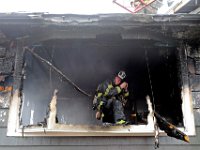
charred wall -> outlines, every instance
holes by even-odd
[[[194,21],[187,18],[181,19],[175,16],[160,17],[146,18],[143,21],[138,18],[125,17],[120,15],[116,17],[96,16],[70,16],[59,22],[59,16],[54,16],[48,15],[43,18],[38,18],[30,19],[29,17],[17,15],[15,17],[3,15],[1,26],[1,45],[6,47],[6,51],[12,50],[17,52],[15,60],[14,88],[21,90],[22,104],[21,123],[24,125],[36,124],[44,120],[48,115],[48,105],[53,94],[53,89],[59,89],[58,102],[58,120],[60,123],[89,124],[100,124],[94,118],[94,113],[91,109],[91,100],[79,93],[60,76],[50,68],[27,51],[24,54],[24,48],[28,47],[63,71],[69,78],[90,94],[94,94],[96,88],[98,84],[108,78],[112,78],[119,70],[125,70],[128,75],[129,89],[131,92],[130,100],[126,110],[128,116],[133,112],[137,112],[139,117],[132,123],[145,123],[146,114],[148,114],[145,97],[148,95],[155,99],[156,108],[161,114],[177,125],[182,125],[181,100],[181,82],[179,78],[179,63],[177,49],[182,42],[188,43],[195,45],[193,41],[198,40],[198,35],[195,31],[199,31],[197,26],[198,20],[193,17]],[[76,113],[78,117],[71,117]],[[148,73],[147,63],[150,67]],[[192,27],[187,25],[192,23]],[[168,108],[173,108],[169,112]],[[25,22],[19,22],[20,19]]]
[[[180,150],[188,149],[199,150],[200,132],[199,94],[199,61],[199,49],[193,47],[193,45],[198,45],[199,42],[193,42],[195,41],[199,41],[198,33],[199,24],[195,24],[199,22],[199,17],[189,16],[179,16],[152,17],[156,20],[153,21],[151,20],[152,16],[148,18],[138,17],[141,18],[136,20],[145,20],[146,23],[139,23],[137,21],[130,26],[144,26],[148,25],[153,32],[162,31],[164,34],[169,26],[172,34],[176,35],[179,42],[184,41],[187,46],[188,46],[186,50],[183,46],[180,50],[187,53],[186,61],[184,63],[188,64],[188,68],[180,68],[182,69],[189,70],[184,75],[184,80],[187,76],[190,80],[189,84],[192,89],[194,107],[196,130],[196,136],[190,137],[191,139],[190,144],[186,144],[178,140],[172,138],[166,137],[160,137],[160,149],[182,149]],[[154,145],[153,144],[154,139],[151,137],[85,137],[61,137],[57,138],[51,137],[6,137],[7,125],[7,121],[9,108],[2,108],[1,106],[0,111],[0,149],[8,150],[15,149],[19,149],[21,150],[30,148],[39,150],[44,149],[52,150],[55,149],[115,149],[153,149]],[[0,45],[8,50],[10,44],[13,39],[15,40],[18,37],[25,36],[29,33],[33,33],[29,29],[37,26],[38,20],[30,21],[31,19],[22,15],[11,15],[0,14]],[[32,59],[36,60],[28,54],[24,54],[29,56],[27,57],[21,56],[21,52],[20,54],[18,58],[24,58],[27,64],[30,64]],[[36,66],[40,66],[42,69],[38,71],[40,73],[44,69],[48,70],[48,74],[50,69],[42,63],[38,61],[36,61]],[[115,26],[118,19],[121,20],[117,23],[121,25],[126,23],[122,22],[124,15],[122,18],[118,17],[114,19]],[[46,83],[42,82],[39,87],[37,82],[36,84],[38,89],[42,84],[42,88],[45,89],[49,88],[51,86],[45,86]],[[44,106],[39,114],[45,115],[46,110],[46,106]],[[137,33],[133,37],[140,38],[143,36],[141,34],[140,37]],[[154,63],[150,61],[151,67],[151,72],[153,69]],[[102,80],[111,74],[102,75]],[[36,118],[35,122],[39,121],[43,119],[43,117],[39,118]],[[18,81],[22,80],[20,76],[21,72],[19,72]],[[104,19],[104,23],[106,22],[105,20],[110,21],[106,16]],[[134,88],[134,95],[139,92]],[[94,20],[95,16],[90,16],[91,20]],[[43,25],[44,26],[43,22],[39,22],[39,26]],[[21,59],[17,59],[19,64],[21,64]],[[22,24],[26,24],[26,28],[22,27]],[[40,102],[45,105],[47,104],[41,100]],[[188,33],[193,33],[188,36],[188,34],[183,34],[187,32]],[[197,35],[196,38],[192,38],[194,34]],[[42,55],[39,48],[37,52]],[[87,17],[83,17],[82,20],[86,20]],[[74,25],[77,25],[77,22],[73,21]],[[30,46],[35,44],[23,44]],[[58,76],[59,75],[54,74],[57,80]],[[51,55],[47,58],[51,60]],[[26,59],[30,57],[30,62]],[[51,45],[49,40],[49,44],[48,44],[44,46]],[[46,18],[52,18],[51,15]],[[174,58],[173,52],[171,58]],[[27,74],[29,69],[27,65]],[[33,38],[35,42],[37,38]],[[6,29],[6,26],[11,27]],[[22,50],[22,47],[17,50]],[[138,74],[134,72],[133,75]],[[171,24],[169,20],[172,20]],[[137,42],[134,42],[134,46]],[[173,59],[174,62],[177,59]],[[26,78],[32,78],[30,76]],[[128,35],[125,37],[130,37]],[[140,81],[143,83],[145,81]],[[73,35],[68,34],[69,36]],[[23,122],[26,124],[26,121]],[[50,46],[51,52],[52,50]],[[49,74],[47,75],[49,78]],[[192,32],[189,31],[196,31]]]
[[[199,66],[200,66],[199,59],[200,61],[199,52],[199,48],[197,47],[194,48],[194,47],[188,45],[187,50],[188,48],[187,59],[188,63],[188,67],[189,73],[188,71],[189,79],[190,79],[189,82],[192,94],[193,100],[193,104],[194,112],[196,116],[200,116],[200,98],[199,100],[200,94],[200,90],[199,85],[200,81]],[[195,121],[196,125],[199,125],[199,117],[195,117]]]

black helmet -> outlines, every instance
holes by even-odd
[[[126,78],[126,74],[125,71],[121,71],[118,73],[118,77],[123,80]]]

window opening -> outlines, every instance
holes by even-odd
[[[145,50],[141,48],[142,52],[138,53],[130,51],[132,50],[131,43],[127,42],[127,50],[122,56],[123,59],[128,60],[118,65],[120,58],[113,59],[111,62],[108,58],[114,54],[114,49],[106,52],[110,55],[102,61],[99,56],[95,56],[94,52],[85,50],[86,55],[82,58],[82,62],[78,62],[77,65],[81,65],[84,61],[88,61],[89,57],[96,57],[102,66],[106,66],[110,67],[113,63],[118,64],[113,72],[115,72],[120,68],[125,68],[127,73],[131,92],[129,104],[127,104],[126,110],[126,114],[131,124],[139,124],[137,125],[147,124],[147,120],[148,110],[146,102],[146,96],[149,95],[152,99],[150,87],[149,82],[148,72],[146,68],[146,61],[144,56]],[[165,48],[157,48],[157,50],[149,49],[148,50],[151,55],[149,60],[151,64],[153,76],[152,77],[152,83],[154,87],[158,86],[159,88],[155,89],[156,93],[157,93],[155,103],[159,113],[168,119],[172,119],[175,125],[182,126],[181,102],[180,89],[178,86],[178,80],[176,56],[176,50],[172,48],[167,53]],[[54,47],[59,47],[54,54],[54,58],[50,58],[52,54],[44,48],[37,48],[33,51],[41,56],[46,57],[47,60],[52,60],[52,63],[48,62],[47,61],[47,65],[43,63],[39,60],[35,59],[31,54],[26,54],[27,60],[26,73],[27,79],[29,75],[29,79],[24,80],[25,84],[24,90],[25,96],[26,105],[30,105],[29,99],[26,99],[27,96],[33,98],[33,95],[27,95],[26,92],[31,91],[37,93],[38,90],[30,89],[27,83],[31,76],[34,84],[37,88],[41,88],[36,86],[40,84],[40,81],[35,82],[35,77],[44,78],[40,74],[35,72],[42,72],[44,75],[45,84],[49,82],[47,79],[50,78],[46,72],[51,68],[51,64],[55,64],[60,68],[64,67],[65,64],[68,65],[71,63],[71,65],[77,61],[80,56],[78,47],[80,46],[85,49],[92,49],[92,48],[80,41],[72,41],[75,43],[79,42],[79,46],[75,46],[74,51],[74,55],[69,49],[69,53],[63,51],[65,50],[57,45],[48,45],[52,42],[47,42],[43,43],[43,45],[47,44],[48,49]],[[86,108],[91,109],[91,101],[87,98],[83,98],[77,91],[72,88],[68,87],[68,83],[62,81],[63,77],[62,72],[59,74],[53,71],[51,76],[51,80],[59,80],[57,81],[52,81],[59,89],[58,95],[58,99],[61,99],[58,103],[58,122],[66,124],[70,123],[70,119],[64,115],[68,116],[66,112],[70,114],[70,111],[63,108],[64,105],[69,106],[66,102],[68,101],[75,107],[82,107],[81,105],[85,106],[87,104]],[[75,76],[80,79],[78,79],[81,86],[86,88],[87,93],[92,94],[95,90],[98,83],[113,75],[113,73],[107,72],[104,74],[97,69],[91,73],[89,69],[87,71],[87,66],[82,66],[88,74],[84,76],[83,74],[83,80],[89,81],[91,87],[87,87],[81,83],[82,78],[74,74],[69,76],[71,77]],[[178,105],[178,109],[176,111],[180,113],[179,117],[180,119],[178,120],[172,116],[168,110],[163,110],[166,104],[169,106],[171,101],[170,96],[174,99],[173,105]],[[48,105],[51,99],[52,92],[54,91],[47,89],[41,96],[49,95],[44,99],[47,99],[46,104]],[[167,70],[166,64],[164,63],[169,63],[172,67],[174,76],[172,76],[166,71],[163,72],[163,68]],[[76,66],[73,67],[81,70],[77,71],[72,69],[72,66],[68,66],[71,67],[71,71],[64,70],[65,73],[69,73],[69,75],[72,70],[76,73],[76,71],[80,74],[84,71]],[[61,57],[62,61],[56,62],[62,53],[69,57],[67,61],[64,57]],[[171,90],[175,90],[180,93],[176,95],[170,95]],[[25,124],[29,124],[29,119],[23,119]],[[42,70],[38,71],[36,64],[40,66]],[[90,62],[86,62],[88,66],[93,67]],[[132,60],[136,57],[142,58],[139,60]],[[102,77],[96,77],[95,71]],[[41,122],[37,118],[33,123]],[[65,95],[65,90],[70,92],[67,92],[70,96]],[[98,52],[102,57],[106,54]],[[87,75],[91,78],[93,78],[94,82],[90,80]],[[167,81],[170,82],[171,85],[167,86]],[[95,121],[91,121],[95,124],[100,124]],[[64,41],[60,43],[65,47]],[[42,87],[41,91],[44,90],[46,86]],[[87,114],[95,114],[91,111]],[[29,110],[27,108],[21,111]],[[116,51],[121,53],[119,49]],[[44,110],[42,114],[46,114]],[[74,122],[78,122],[71,118]],[[95,118],[91,119],[88,120],[95,120]],[[97,64],[99,63],[92,60]],[[83,114],[84,110],[80,113]],[[58,41],[54,41],[55,44]],[[79,55],[77,57],[75,53]],[[173,86],[172,82],[175,82]],[[39,97],[35,99],[41,99]],[[60,106],[63,109],[59,109]],[[85,117],[90,117],[86,115]],[[166,85],[164,88],[163,85]],[[73,59],[70,57],[74,57]],[[57,86],[59,83],[59,87]]]

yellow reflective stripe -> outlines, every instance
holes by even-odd
[[[118,93],[122,92],[121,91],[121,89],[118,85],[116,88]]]
[[[118,125],[125,124],[127,122],[125,120],[121,120],[115,123]]]
[[[126,97],[130,96],[129,95],[129,92],[127,92],[123,95]]]
[[[98,93],[97,96],[98,98],[102,96],[104,94],[102,93]]]
[[[113,85],[111,84],[109,84],[107,89],[106,90],[104,94],[104,96],[107,96],[111,88],[113,88]]]
[[[107,88],[104,94],[104,96],[107,96],[110,90],[111,89]]]
[[[101,110],[101,108],[103,105],[103,101],[100,101],[99,106],[98,104],[97,110]]]
[[[109,89],[113,88],[113,86],[114,85],[110,84],[108,86]]]

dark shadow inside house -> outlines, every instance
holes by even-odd
[[[104,35],[93,39],[73,39],[63,40],[59,39],[44,41],[31,46],[34,52],[50,62],[60,70],[72,81],[89,94],[94,95],[96,89],[98,84],[108,79],[112,79],[120,69],[125,71],[127,75],[127,81],[129,85],[129,90],[130,94],[129,99],[125,107],[125,113],[128,121],[132,124],[140,125],[141,124],[147,124],[147,120],[148,110],[146,101],[146,97],[150,96],[151,101],[156,111],[172,123],[179,126],[183,126],[183,119],[181,107],[182,102],[181,97],[181,86],[179,76],[179,71],[178,67],[179,61],[177,57],[177,51],[175,46],[166,46],[160,45],[152,40],[126,40],[122,39],[117,36],[112,37]],[[44,120],[48,115],[48,106],[52,98],[54,89],[58,89],[57,110],[57,121],[62,124],[96,125],[100,125],[101,121],[96,120],[95,113],[92,109],[92,99],[80,93],[61,76],[50,67],[27,51],[25,54],[25,78],[23,82],[23,106],[21,112],[21,124],[24,125],[36,124]],[[30,119],[32,115],[32,121]]]

